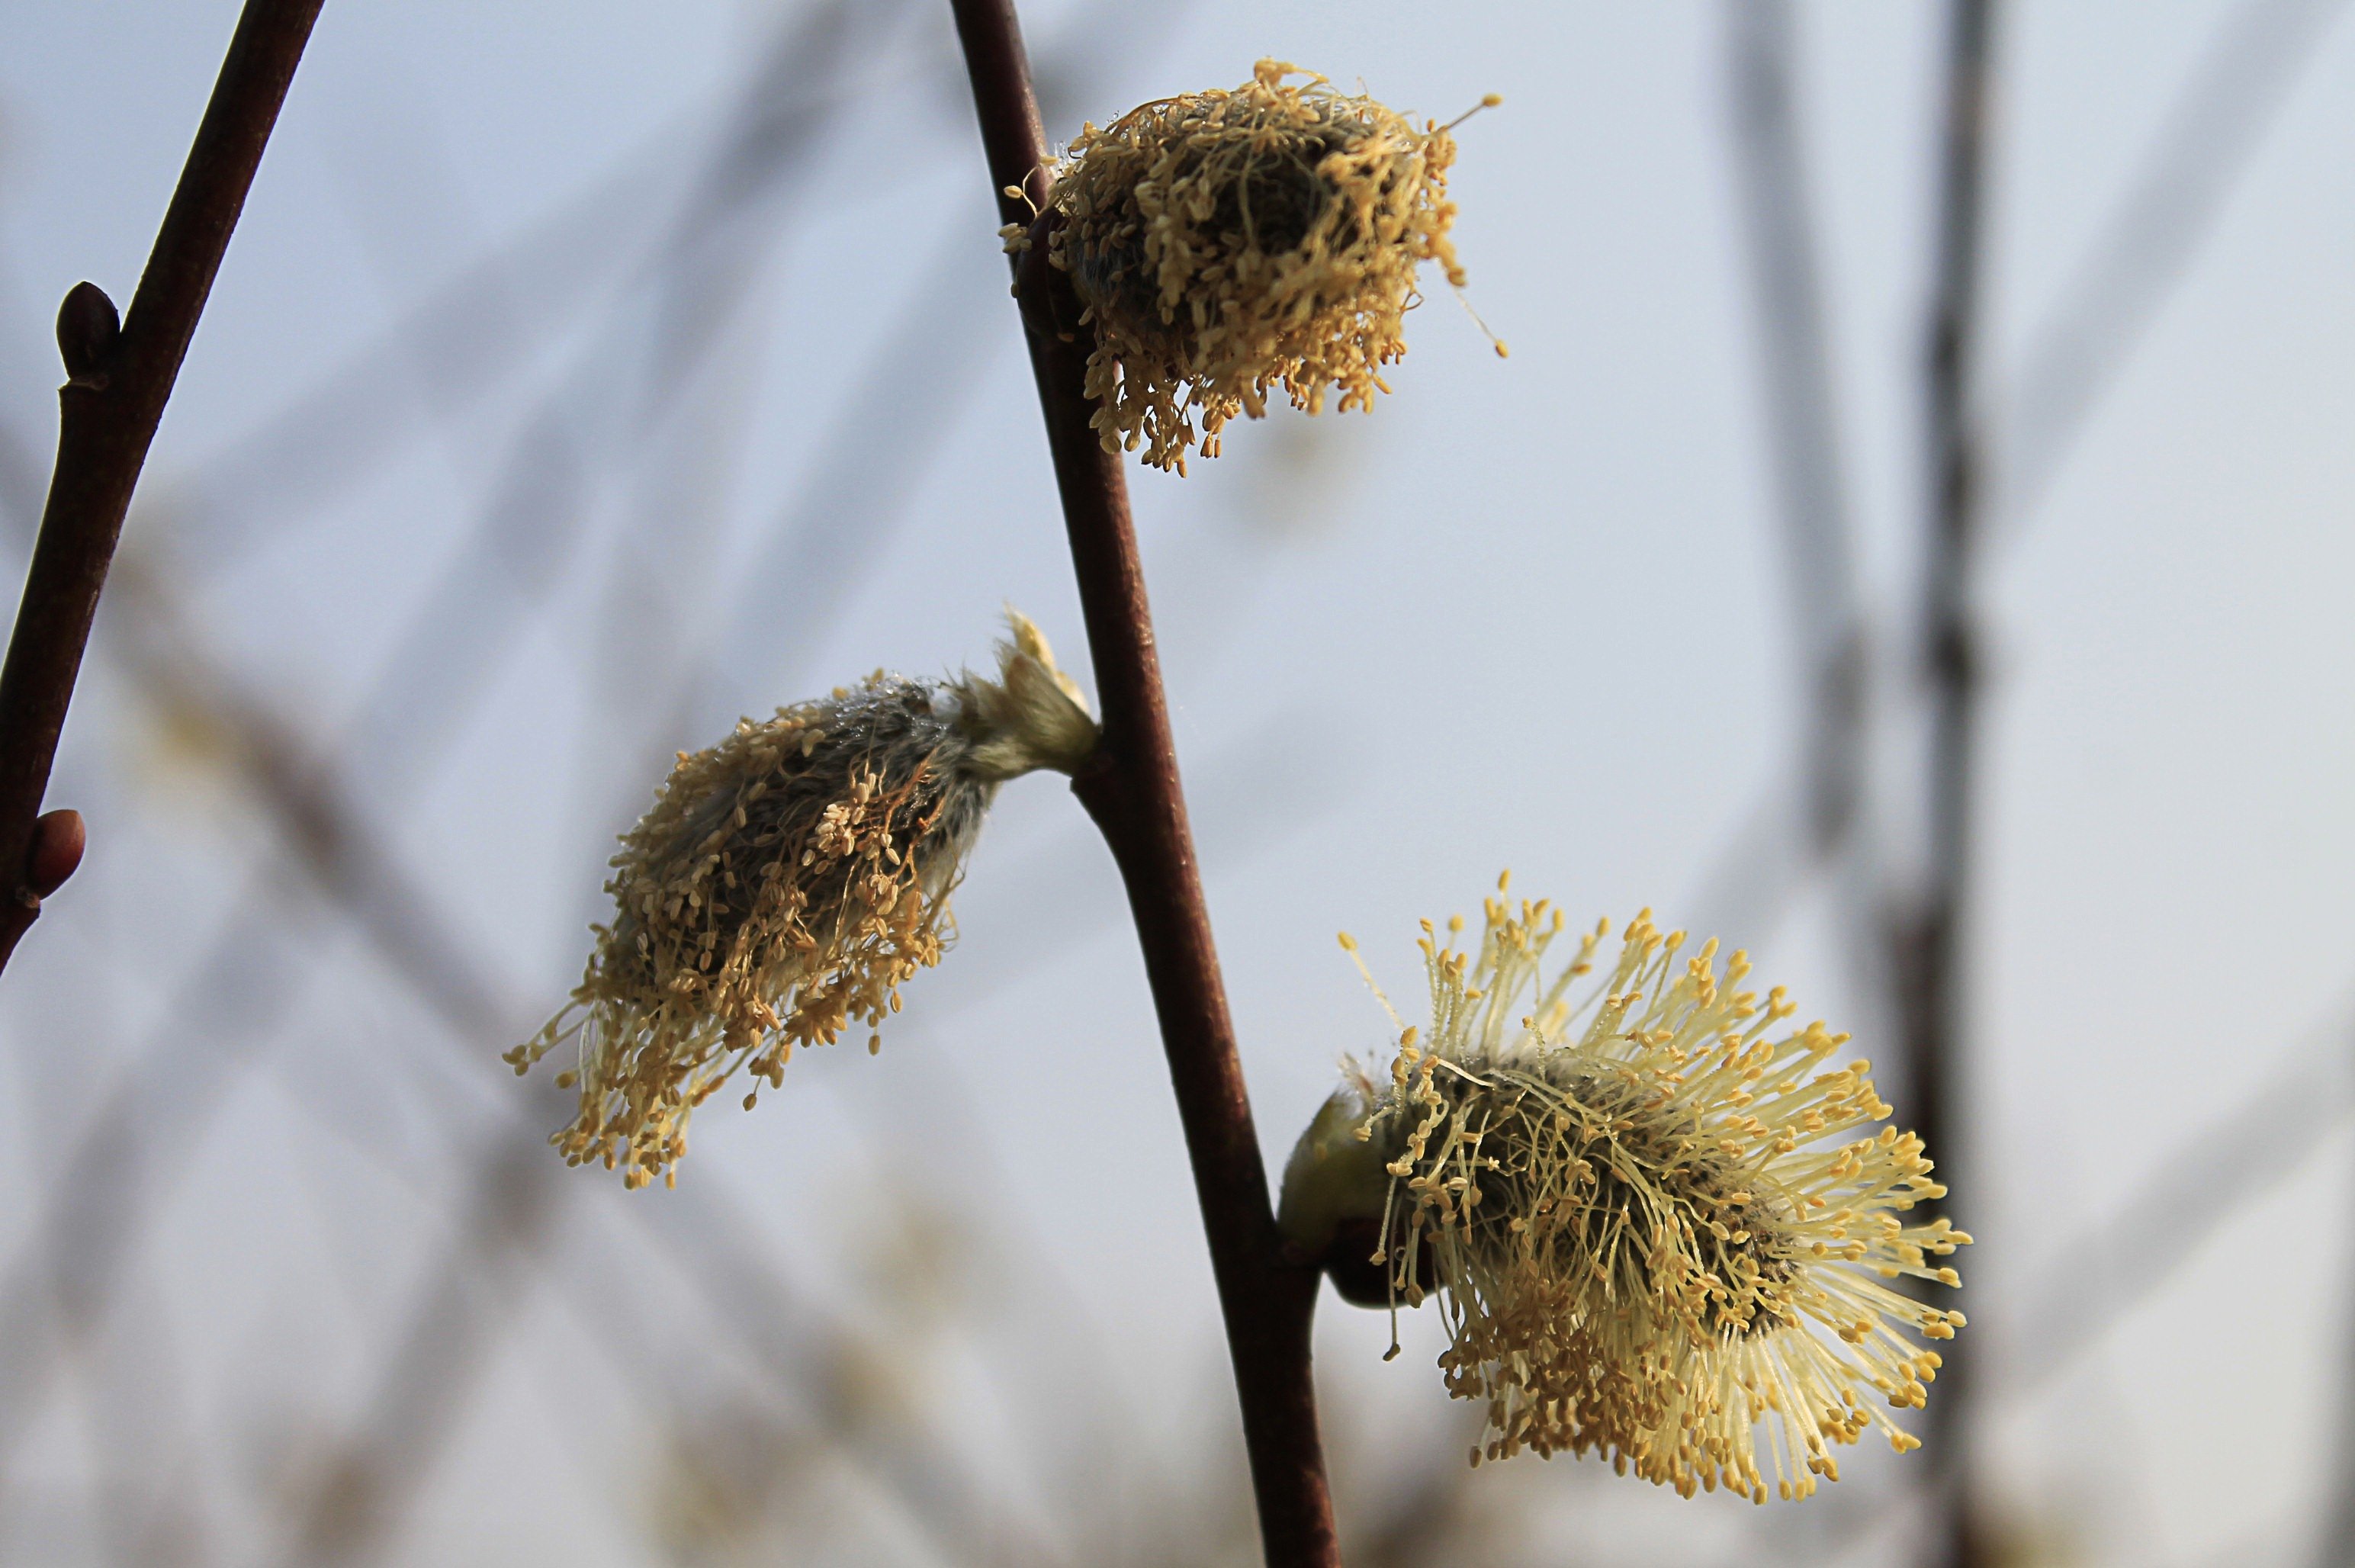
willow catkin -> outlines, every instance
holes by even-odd
[[[674,1171],[692,1111],[740,1071],[775,1085],[795,1048],[832,1042],[853,1026],[872,1029],[899,1007],[901,984],[939,960],[954,931],[947,902],[999,784],[1039,768],[1073,769],[1093,748],[1098,730],[1034,624],[1013,614],[995,680],[968,673],[938,681],[883,674],[757,722],[746,719],[719,745],[680,758],[652,808],[623,837],[607,889],[615,905],[569,1004],[534,1040],[506,1054],[519,1073],[559,1044],[575,1043],[580,1061],[558,1081],[580,1089],[579,1113],[552,1140],[572,1164],[599,1159],[634,1187]]]
[[[1888,1115],[1862,1061],[1825,1069],[1846,1038],[1814,1023],[1795,1029],[1785,995],[1744,992],[1742,954],[1719,969],[1715,942],[1681,959],[1682,933],[1663,933],[1645,912],[1626,931],[1616,965],[1580,1000],[1570,998],[1608,925],[1583,938],[1575,957],[1549,974],[1542,960],[1563,919],[1545,902],[1509,904],[1498,889],[1476,950],[1459,951],[1425,922],[1423,945],[1433,1008],[1429,1026],[1405,1029],[1386,1083],[1355,1073],[1313,1126],[1288,1170],[1279,1221],[1289,1245],[1308,1258],[1371,1270],[1393,1309],[1437,1295],[1452,1341],[1439,1360],[1449,1392],[1487,1404],[1490,1436],[1474,1457],[1591,1451],[1687,1494],[1721,1486],[1764,1501],[1759,1432],[1781,1496],[1805,1497],[1838,1472],[1831,1449],[1878,1427],[1900,1453],[1919,1445],[1887,1412],[1923,1406],[1941,1359],[1907,1335],[1949,1339],[1965,1318],[1892,1289],[1901,1276],[1959,1285],[1943,1258],[1972,1240],[1944,1219],[1909,1223],[1905,1212],[1945,1195],[1918,1137],[1876,1124]]]
[[[1340,409],[1369,408],[1385,366],[1403,355],[1402,315],[1419,302],[1417,269],[1433,261],[1454,286],[1464,278],[1447,233],[1456,210],[1444,193],[1456,146],[1448,127],[1413,123],[1369,97],[1340,94],[1324,78],[1279,61],[1260,60],[1249,83],[1146,103],[1101,129],[1088,124],[1056,166],[1048,208],[1060,216],[1049,258],[1070,275],[1094,336],[1085,389],[1098,405],[1093,422],[1108,450],[1144,448],[1146,462],[1183,473],[1188,450],[1217,455],[1221,428],[1239,412],[1259,418],[1279,385],[1295,406],[1317,412],[1337,390]]]

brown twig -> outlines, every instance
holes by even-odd
[[[1310,1328],[1320,1276],[1283,1258],[1199,881],[1157,664],[1157,653],[1119,454],[1105,452],[1090,422],[1092,406],[1083,390],[1086,348],[1049,330],[1028,337],[1078,581],[1103,722],[1103,743],[1073,788],[1106,838],[1124,880],[1144,955],[1193,1169],[1236,1376],[1265,1558],[1271,1568],[1337,1568],[1338,1556],[1310,1375]],[[951,0],[974,89],[989,170],[1006,221],[1027,223],[1047,197],[1046,146],[1012,0]],[[1037,297],[1061,275],[1033,266],[1026,282],[1026,317],[1073,320],[1076,311]]]
[[[0,868],[7,868],[0,906],[0,967],[39,912],[31,859],[35,827],[88,635],[135,484],[322,0],[248,0],[125,321],[101,290],[86,281],[66,294],[57,330],[69,379],[62,389],[59,453],[22,602],[0,678]]]

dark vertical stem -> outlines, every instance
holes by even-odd
[[[1925,439],[1929,483],[1923,652],[1932,714],[1927,780],[1927,852],[1919,900],[1900,924],[1897,1000],[1916,1125],[1949,1187],[1966,1153],[1963,1097],[1964,960],[1982,671],[1972,589],[1984,478],[1976,410],[1994,0],[1952,0],[1929,322]],[[1942,1345],[1945,1364],[1929,1411],[1928,1450],[1940,1516],[1936,1550],[1955,1568],[1985,1559],[1970,1479],[1972,1356],[1966,1340]]]
[[[1164,1040],[1209,1246],[1237,1382],[1266,1561],[1272,1568],[1337,1568],[1338,1557],[1316,1420],[1310,1361],[1310,1329],[1319,1275],[1284,1261],[1199,879],[1157,664],[1156,644],[1119,454],[1105,451],[1090,423],[1092,406],[1083,390],[1085,346],[1033,332],[1028,340],[1071,544],[1104,724],[1100,753],[1073,786],[1107,840],[1124,878]],[[1046,195],[1045,144],[1012,0],[951,0],[972,80],[987,161],[1006,221],[1027,223]],[[1050,284],[1059,275],[1036,268],[1032,275]]]
[[[60,390],[61,418],[58,457],[18,616],[0,675],[0,967],[39,912],[27,862],[34,828],[94,614],[136,481],[322,0],[248,0],[126,318],[121,324],[103,292],[85,282],[68,293],[59,319],[59,339],[69,379]]]

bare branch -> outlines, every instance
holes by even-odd
[[[137,479],[322,0],[248,0],[126,320],[118,326],[114,306],[96,286],[84,282],[68,293],[59,319],[59,340],[69,379],[62,388],[59,453],[23,599],[0,680],[0,967],[39,912],[28,863],[35,827],[97,604]]]
[[[1320,1275],[1284,1260],[1200,886],[1159,672],[1157,653],[1119,454],[1105,452],[1090,422],[1082,347],[1034,333],[1028,340],[1078,581],[1104,726],[1097,759],[1074,780],[1074,790],[1103,833],[1126,885],[1187,1139],[1235,1372],[1266,1561],[1272,1568],[1337,1568],[1338,1555],[1310,1374],[1310,1328]],[[1012,0],[952,0],[1003,221],[1028,222],[1046,194],[1046,144]]]

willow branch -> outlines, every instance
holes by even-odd
[[[1073,788],[1104,836],[1123,876],[1145,960],[1196,1182],[1238,1389],[1266,1562],[1273,1568],[1337,1568],[1338,1556],[1316,1419],[1310,1361],[1310,1326],[1320,1276],[1284,1260],[1201,890],[1167,716],[1147,599],[1119,454],[1106,452],[1091,424],[1092,405],[1083,389],[1086,346],[1049,330],[1028,336],[1078,582],[1104,728],[1098,753]],[[1012,0],[951,0],[972,80],[987,161],[1005,221],[1027,223],[1047,197],[1046,146]],[[1074,302],[1040,297],[1067,284],[1034,245],[1020,281],[1028,319],[1076,321]]]
[[[134,486],[322,0],[248,0],[125,321],[101,290],[86,281],[68,293],[59,316],[58,336],[69,379],[62,388],[59,452],[23,598],[0,677],[0,967],[39,912],[38,880],[29,862],[35,827],[87,640]]]

